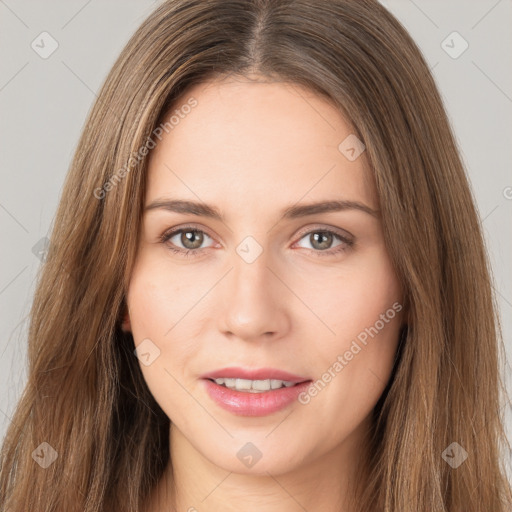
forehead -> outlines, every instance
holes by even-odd
[[[297,85],[283,82],[258,82],[240,78],[231,78],[221,81],[211,81],[192,87],[178,99],[164,120],[172,119],[171,125],[151,154],[148,174],[147,201],[166,196],[210,202],[243,212],[250,208],[275,205],[276,209],[285,204],[306,200],[346,199],[363,201],[373,208],[377,206],[373,183],[364,151],[355,161],[349,160],[338,146],[349,137],[354,137],[354,130],[338,110],[323,98]]]

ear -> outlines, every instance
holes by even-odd
[[[128,309],[126,305],[124,305],[123,308],[122,312],[121,329],[123,332],[131,332],[131,325],[129,313]]]

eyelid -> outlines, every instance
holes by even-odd
[[[217,241],[215,237],[211,234],[209,232],[205,227],[192,224],[186,224],[188,225],[178,226],[174,227],[167,230],[159,237],[161,241],[168,240],[174,236],[184,231],[196,231],[201,232],[205,234],[210,238],[215,241]],[[202,249],[197,249],[193,251],[196,252]]]
[[[342,238],[352,242],[356,239],[351,233],[343,229],[323,224],[313,224],[315,225],[310,225],[298,231],[294,237],[299,239],[308,234],[312,232],[318,231],[319,232],[324,231],[333,232]]]

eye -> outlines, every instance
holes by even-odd
[[[204,242],[206,238],[213,240],[212,238],[203,231],[194,227],[184,227],[166,232],[161,237],[161,242],[166,244],[171,251],[187,256],[195,256],[201,253],[203,248],[201,246]]]
[[[328,229],[315,229],[303,234],[300,240],[305,239],[311,245],[307,249],[313,250],[314,255],[319,257],[330,256],[340,253],[347,250],[353,246],[354,240],[347,235]],[[332,246],[336,239],[339,241],[337,245]]]

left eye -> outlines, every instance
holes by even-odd
[[[342,235],[330,230],[313,230],[305,234],[300,240],[307,239],[312,247],[306,247],[306,248],[315,250],[315,252],[326,252],[330,254],[336,253],[341,250],[345,250],[352,245],[352,241]],[[340,241],[337,245],[332,245],[336,238]],[[335,248],[335,250],[329,250]]]

